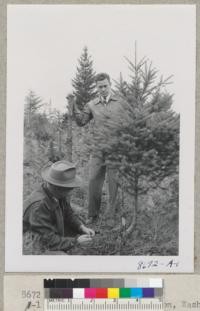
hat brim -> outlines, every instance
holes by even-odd
[[[52,178],[49,174],[50,166],[49,166],[47,167],[46,167],[42,170],[41,175],[44,180],[54,185],[67,188],[76,188],[81,186],[82,182],[81,178],[77,176],[72,180],[68,181],[59,181],[55,179]]]

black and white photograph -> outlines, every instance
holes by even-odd
[[[7,138],[6,163],[6,271],[32,271],[129,272],[193,272],[194,197],[195,97],[195,26],[195,5],[67,5],[8,5],[7,40]]]

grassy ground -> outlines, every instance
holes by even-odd
[[[106,212],[106,195],[104,194],[102,205],[102,212],[98,221],[96,224],[89,226],[97,232],[91,242],[85,245],[78,245],[66,253],[69,255],[132,255],[130,256],[144,255],[169,256],[178,254],[178,219],[176,211],[169,217],[168,213],[159,215],[157,210],[153,212],[149,209],[141,209],[138,214],[137,223],[132,233],[127,237],[125,233],[127,227],[131,216],[131,210],[127,208],[124,214],[126,214],[126,219],[122,218],[119,211],[114,216],[109,216]],[[44,250],[43,246],[35,241],[31,244],[26,235],[24,239],[25,251],[26,254],[41,254]],[[87,209],[78,204],[77,193],[72,200],[72,205],[76,213],[84,223],[87,217]],[[38,246],[35,248],[34,244]]]
[[[122,200],[122,195],[120,195],[120,208],[114,215],[108,216],[106,211],[109,210],[107,189],[104,185],[102,200],[102,205],[100,219],[94,227],[96,234],[92,241],[88,245],[76,246],[67,253],[73,255],[130,255],[134,256],[139,255],[157,255],[162,256],[178,254],[178,218],[179,213],[178,204],[178,183],[176,180],[176,187],[172,186],[163,191],[158,189],[139,199],[139,206],[137,216],[137,224],[132,232],[129,236],[125,236],[125,231],[129,224],[133,211],[133,207],[128,196],[124,195],[124,200]],[[28,139],[25,142],[24,165],[24,199],[42,182],[40,174],[42,166],[48,162],[47,148],[48,144],[39,145],[33,140]],[[83,189],[77,189],[72,196],[72,202],[76,212],[84,222],[87,217],[87,200],[88,178],[88,162],[86,161],[82,164],[78,163],[78,173],[84,180]],[[32,242],[30,235],[24,235],[24,254],[42,254],[45,248],[40,242],[40,237],[36,237]]]

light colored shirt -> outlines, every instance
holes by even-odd
[[[102,96],[101,95],[100,99],[102,103],[106,103],[107,104],[108,103],[110,98],[111,98],[111,94],[107,94],[109,95],[105,98]]]

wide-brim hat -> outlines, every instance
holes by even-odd
[[[51,184],[62,187],[71,188],[80,187],[82,182],[80,177],[76,176],[76,168],[74,164],[70,162],[65,160],[61,160],[52,164],[50,164],[44,167],[41,172],[41,175],[43,179]]]

